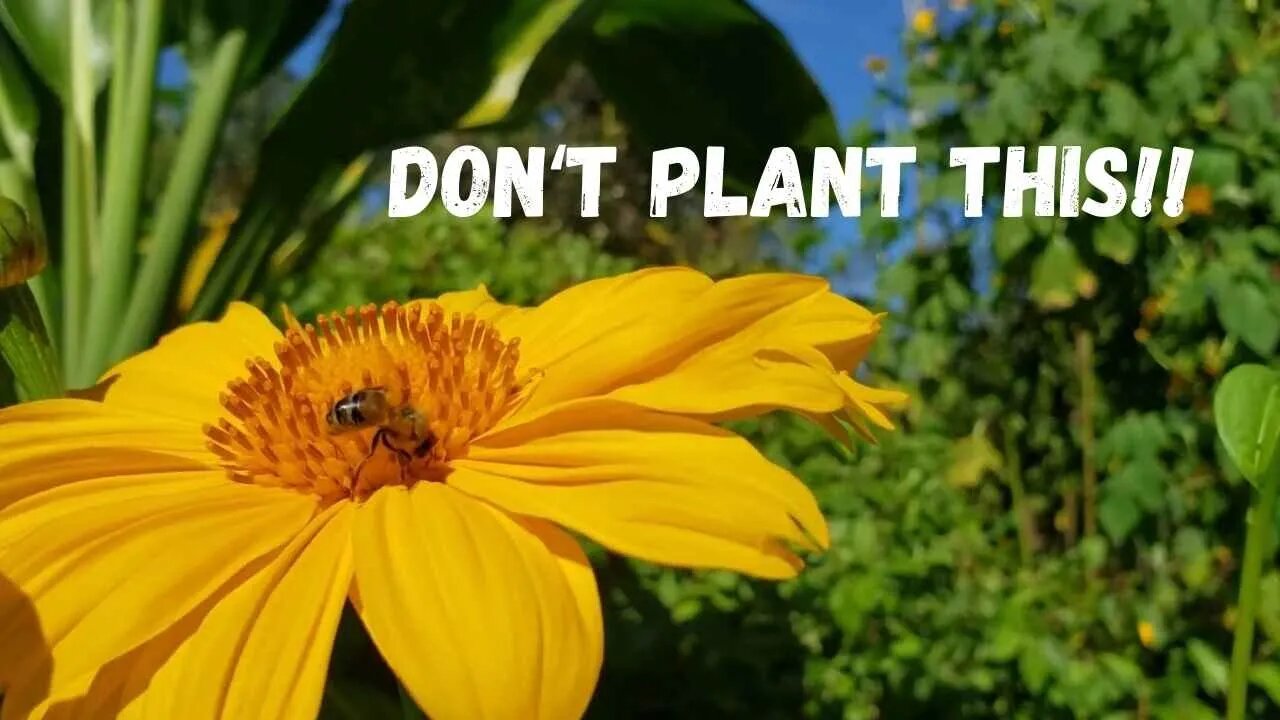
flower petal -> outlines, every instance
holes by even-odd
[[[882,409],[902,403],[906,396],[896,391],[877,390],[857,383],[845,372],[858,366],[881,329],[879,318],[847,299],[824,289],[802,298],[741,328],[738,332],[700,348],[666,374],[617,389],[609,396],[664,411],[696,416],[717,421],[756,416],[779,408],[814,414],[845,414],[856,423],[865,416],[878,425],[889,424]],[[765,291],[756,284],[767,275],[738,279],[735,292]]]
[[[101,666],[165,630],[238,575],[290,540],[315,512],[315,500],[296,493],[229,482],[219,470],[95,478],[62,485],[19,499],[0,511],[0,573],[17,591],[4,598],[0,613],[0,684],[19,688],[36,682],[48,688],[51,699],[85,691],[77,684]],[[38,632],[19,619],[23,605],[33,609]]]
[[[313,520],[267,567],[220,599],[208,614],[183,620],[191,634],[149,680],[145,690],[128,705],[121,717],[241,718],[258,717],[314,719],[319,711],[334,637],[351,581],[350,506],[345,503],[334,505]]]
[[[467,457],[453,461],[448,484],[513,512],[546,518],[587,535],[616,551],[658,563],[691,567],[720,567],[773,578],[794,576],[801,564],[781,540],[814,548],[828,545],[827,528],[812,494],[797,478],[768,461],[743,438],[701,421],[664,414],[609,399],[590,399],[561,405],[522,424],[474,440]]]
[[[247,375],[246,361],[257,356],[274,362],[274,344],[282,339],[282,334],[261,311],[248,304],[235,302],[220,320],[186,325],[164,336],[157,346],[122,362],[104,375],[99,387],[105,386],[104,402],[120,407],[174,419],[199,427],[224,413],[218,398],[230,380]]]
[[[603,642],[596,591],[588,563],[572,539],[538,520],[518,520],[439,483],[420,483],[412,488],[390,487],[378,491],[357,511],[353,534],[359,610],[372,638],[417,703],[434,719],[577,718],[584,712],[598,675]]]
[[[447,313],[474,314],[478,319],[492,322],[500,319],[515,316],[526,311],[522,308],[500,303],[493,299],[486,286],[481,285],[472,290],[458,291],[445,293],[431,301],[441,305]]]
[[[102,717],[133,718],[191,718],[251,717],[314,718],[319,709],[332,642],[351,578],[349,531],[350,507],[343,503],[329,507],[265,565],[223,595],[212,598],[155,638],[99,668],[85,684],[90,689],[82,696],[38,705],[30,717],[61,718]]]
[[[61,485],[104,476],[134,476],[214,469],[217,458],[206,448],[203,436],[198,430],[161,418],[146,416],[93,401],[65,399],[28,403],[0,410],[0,509],[20,498]]]
[[[835,295],[821,278],[792,274],[757,274],[715,282],[699,272],[682,268],[656,268],[576,285],[534,309],[490,311],[503,336],[521,338],[521,368],[540,374],[534,391],[513,421],[564,401],[591,396],[612,396],[651,408],[716,421],[758,415],[780,407],[810,414],[843,414],[857,424],[869,413],[879,425],[883,408],[903,401],[904,395],[844,382],[879,333],[879,318],[846,298]]]
[[[708,344],[733,335],[752,322],[822,288],[822,280],[801,276],[757,276],[751,292],[740,292],[731,280],[717,284],[701,273],[683,268],[656,268],[580,284],[557,295],[533,310],[500,319],[497,324],[505,336],[521,338],[521,366],[543,373],[525,410],[530,411],[569,399],[605,394],[617,388],[659,377]]]

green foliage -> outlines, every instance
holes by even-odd
[[[218,2],[140,0],[40,2],[13,0],[0,3],[0,193],[18,200],[55,241],[48,276],[31,284],[59,343],[60,363],[72,388],[91,385],[110,364],[150,346],[175,315],[176,277],[192,257],[191,234],[201,213],[211,169],[217,165],[230,107],[263,82],[308,33],[330,3],[253,0]],[[826,102],[776,30],[742,0],[720,0],[719,11],[697,13],[694,23],[650,0],[599,3],[576,0],[407,3],[370,0],[336,6],[340,19],[325,55],[252,152],[259,165],[237,221],[208,269],[192,306],[181,309],[198,319],[220,313],[227,302],[247,295],[264,281],[268,259],[298,231],[319,246],[356,193],[346,171],[369,168],[371,153],[445,132],[532,119],[570,70],[580,64],[598,75],[621,111],[640,128],[669,132],[671,112],[651,113],[650,71],[626,56],[638,43],[679,44],[712,58],[735,55],[734,70],[768,74],[775,92],[770,100],[789,111],[773,121],[752,123],[728,140],[747,149],[831,141],[834,127]],[[710,93],[718,77],[685,77],[691,117],[736,118],[756,98],[739,85],[733,93]],[[182,126],[174,156],[163,166],[151,154],[151,125],[159,104],[176,105]],[[190,69],[190,88],[155,94],[157,57],[169,48],[180,50]],[[158,198],[145,197],[145,180],[162,166],[165,180]],[[61,121],[61,142],[47,123]]]
[[[442,211],[431,210],[411,219],[386,220],[365,228],[340,230],[301,273],[286,273],[272,279],[263,289],[261,301],[269,308],[282,301],[300,318],[340,308],[393,299],[402,301],[485,285],[493,295],[509,303],[532,304],[565,287],[588,279],[628,271],[635,263],[603,254],[597,241],[530,222],[508,226],[489,217],[456,218]]]

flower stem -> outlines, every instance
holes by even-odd
[[[97,178],[94,130],[94,91],[90,52],[93,45],[91,38],[90,4],[88,0],[70,0],[70,77],[70,97],[63,110],[63,221],[62,234],[63,354],[64,372],[71,376],[79,361],[84,330],[93,254],[96,250],[94,220],[96,216]]]
[[[1253,647],[1254,629],[1262,565],[1272,554],[1277,493],[1280,488],[1280,462],[1273,462],[1271,467],[1261,478],[1258,500],[1250,510],[1235,625],[1227,708],[1227,720],[1244,720],[1247,700],[1247,686]]]
[[[0,352],[15,376],[25,399],[34,400],[61,396],[65,392],[57,356],[44,324],[33,294],[25,282],[14,286],[0,289]]]
[[[186,234],[197,211],[213,153],[216,149],[228,102],[235,87],[246,43],[245,30],[238,29],[229,32],[220,39],[207,66],[203,70],[187,124],[182,135],[168,184],[160,200],[149,250],[144,260],[109,360],[116,361],[148,346],[154,339],[167,303]]]
[[[112,80],[109,132],[103,193],[110,201],[102,207],[100,240],[102,252],[90,299],[85,343],[74,380],[83,383],[92,382],[105,368],[106,357],[116,336],[116,323],[128,299],[128,289],[132,278],[145,165],[150,141],[153,90],[162,21],[161,0],[143,0],[136,4],[137,13],[132,33],[125,27],[117,28],[117,43],[128,37],[129,44],[118,50],[118,69]],[[117,24],[127,26],[129,18],[124,3],[119,0]],[[131,46],[132,54],[124,52]]]

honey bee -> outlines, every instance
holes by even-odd
[[[355,477],[358,483],[361,470],[381,446],[394,453],[403,468],[415,459],[425,457],[435,445],[435,438],[428,427],[427,417],[410,404],[393,405],[383,387],[370,387],[353,392],[335,401],[325,417],[330,432],[337,434],[376,428],[368,454],[356,469]]]

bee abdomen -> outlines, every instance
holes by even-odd
[[[331,408],[327,420],[330,425],[337,428],[351,428],[365,426],[369,420],[362,408],[365,401],[365,392],[359,392],[338,400]]]

